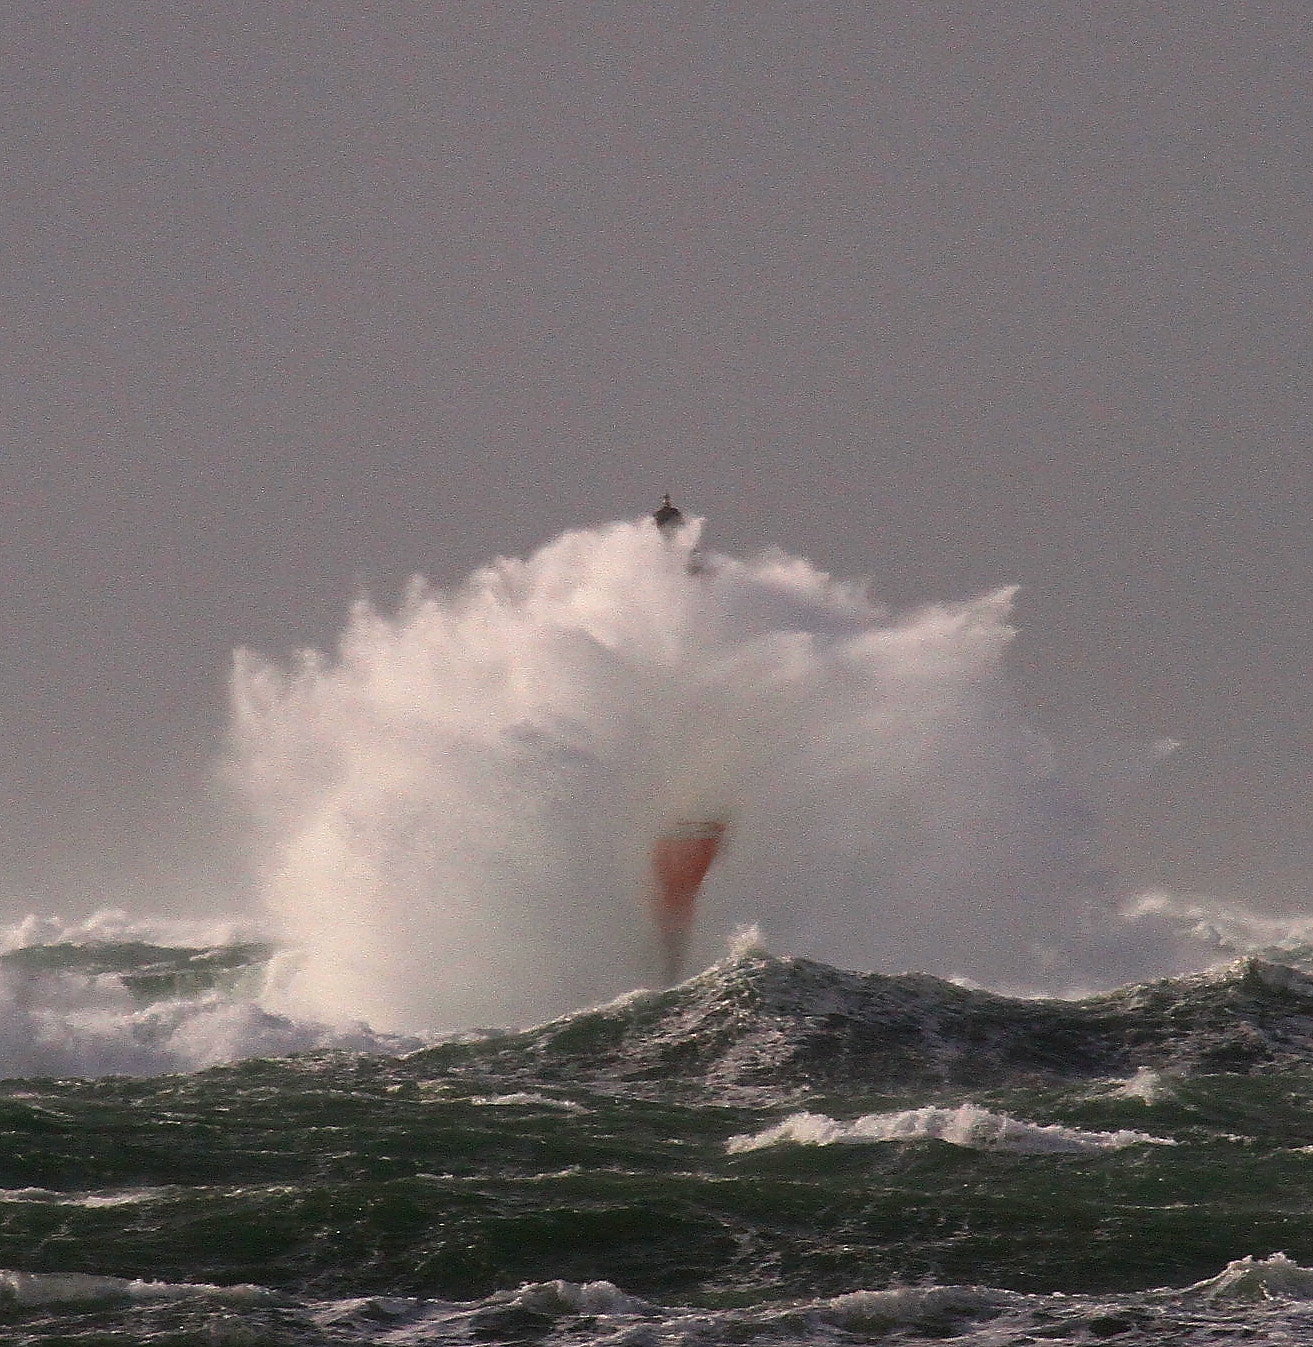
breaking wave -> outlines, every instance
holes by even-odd
[[[913,967],[970,985],[1066,995],[1194,969],[1220,956],[1260,947],[1280,963],[1313,967],[1308,920],[1266,917],[1160,893],[1120,899],[1090,860],[1088,841],[1043,743],[1013,707],[1004,672],[1011,590],[891,616],[860,583],[836,580],[803,560],[773,551],[749,560],[695,553],[700,523],[668,539],[645,520],[564,534],[526,560],[497,560],[449,594],[416,580],[395,615],[358,603],[332,656],[308,651],[285,665],[242,652],[233,674],[232,768],[265,822],[264,892],[269,932],[203,922],[142,923],[108,910],[79,923],[31,916],[0,936],[0,1070],[12,1074],[154,1073],[331,1045],[383,1050],[449,1029],[532,1023],[657,981],[658,944],[647,913],[652,841],[682,819],[728,818],[727,840],[704,886],[690,967],[707,966],[739,929],[791,953],[888,973]]]
[[[277,1056],[323,1048],[365,1051],[399,1051],[418,1046],[419,1040],[375,1033],[362,1023],[333,1025],[274,1013],[259,1004],[273,947],[237,925],[133,920],[121,911],[106,909],[82,921],[29,917],[0,934],[0,1078],[28,1076],[91,1077],[114,1074],[149,1075],[192,1070],[258,1056]]]
[[[934,1140],[965,1148],[1023,1154],[1080,1154],[1099,1153],[1135,1145],[1173,1145],[1177,1142],[1126,1129],[1110,1132],[1093,1132],[1056,1125],[1041,1125],[998,1114],[968,1102],[952,1108],[930,1106],[908,1110],[866,1115],[845,1123],[821,1114],[801,1111],[756,1134],[734,1136],[726,1145],[731,1154],[745,1153],[783,1144],[822,1146],[845,1143],[912,1142]]]
[[[859,1343],[889,1336],[912,1344],[951,1339],[967,1347],[1053,1339],[1147,1344],[1227,1340],[1307,1341],[1313,1271],[1278,1253],[1235,1260],[1216,1276],[1186,1287],[1104,1296],[1026,1294],[978,1285],[910,1285],[736,1308],[671,1307],[628,1293],[607,1280],[532,1282],[470,1302],[392,1295],[315,1300],[249,1284],[222,1286],[64,1273],[0,1272],[0,1310],[36,1340],[67,1340],[83,1328],[100,1338],[115,1329],[140,1342],[201,1339],[336,1344],[340,1347],[385,1341],[459,1345],[472,1341],[531,1341],[552,1344],[717,1344],[761,1340],[784,1344]]]
[[[748,560],[694,553],[700,522],[669,539],[647,519],[564,534],[525,560],[498,559],[450,593],[416,579],[395,615],[358,603],[333,655],[308,652],[285,664],[243,651],[233,672],[234,767],[269,828],[265,896],[279,932],[299,953],[285,968],[277,1007],[411,1030],[529,1022],[653,981],[658,959],[644,901],[652,840],[680,818],[729,818],[728,840],[704,887],[691,967],[709,964],[737,926],[758,922],[774,949],[885,971],[914,968],[1032,991],[1104,986],[1173,967],[1180,935],[1170,921],[1127,930],[1090,855],[1082,819],[1053,774],[1045,746],[1014,710],[1003,671],[1012,589],[892,616],[859,583],[836,580],[800,558],[773,551]]]

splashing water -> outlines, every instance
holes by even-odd
[[[1001,673],[1011,589],[891,620],[859,584],[837,581],[802,560],[774,551],[749,561],[711,555],[690,566],[699,520],[666,537],[647,519],[563,534],[526,560],[496,560],[450,595],[417,580],[394,617],[357,604],[334,658],[307,652],[288,669],[243,651],[233,677],[237,769],[272,827],[266,901],[296,953],[279,1004],[305,1012],[409,1029],[522,1021],[614,995],[653,975],[660,947],[645,904],[653,840],[683,818],[728,819],[726,843],[702,890],[691,958],[709,963],[736,927],[759,922],[774,947],[849,966],[923,970],[1033,987],[1079,977],[1092,897],[1078,847],[1046,801],[1040,746],[1010,710]]]
[[[1040,1125],[990,1111],[969,1102],[952,1108],[931,1106],[888,1113],[866,1115],[845,1123],[822,1114],[800,1111],[758,1133],[731,1137],[726,1146],[732,1155],[790,1143],[809,1146],[937,1140],[961,1147],[1024,1154],[1090,1154],[1137,1145],[1175,1145],[1175,1141],[1124,1128],[1113,1132],[1094,1132],[1058,1125]]]

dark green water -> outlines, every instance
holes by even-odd
[[[1298,1342],[1313,1262],[1313,995],[1301,979],[1260,965],[1074,1004],[1009,1002],[919,979],[854,978],[823,967],[753,956],[678,987],[522,1034],[389,1056],[321,1053],[149,1078],[13,1079],[0,1088],[0,1267],[12,1270],[0,1315],[12,1342],[874,1341],[886,1336],[1017,1342],[1043,1338],[1206,1341],[1231,1333]],[[1250,1256],[1223,1284],[1196,1287]],[[1222,1053],[1231,1070],[1199,1070]]]

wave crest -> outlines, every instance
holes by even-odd
[[[817,1146],[860,1143],[938,1141],[965,1148],[1023,1154],[1089,1154],[1121,1149],[1134,1145],[1173,1145],[1177,1142],[1126,1129],[1110,1132],[1091,1132],[1059,1125],[1041,1125],[998,1114],[969,1102],[952,1108],[929,1106],[910,1110],[866,1115],[845,1123],[822,1114],[798,1112],[760,1133],[735,1136],[726,1145],[730,1153],[740,1154],[788,1143]]]

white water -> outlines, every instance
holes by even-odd
[[[499,560],[447,595],[418,582],[395,616],[357,606],[333,655],[305,654],[288,669],[244,653],[234,671],[233,769],[264,820],[266,913],[255,928],[143,920],[104,910],[80,922],[31,916],[0,935],[0,952],[41,944],[131,941],[207,947],[274,935],[290,946],[271,983],[141,1007],[112,975],[93,979],[0,970],[0,1074],[153,1073],[320,1046],[405,1047],[386,1035],[536,1021],[656,982],[659,960],[647,912],[646,870],[653,837],[678,818],[728,816],[729,838],[704,887],[689,972],[718,958],[736,929],[755,929],[770,948],[856,969],[929,971],[1000,990],[1068,992],[1189,970],[1247,949],[1313,961],[1313,925],[1158,892],[1115,904],[1084,861],[1088,847],[1040,740],[1017,710],[1005,679],[1010,590],[890,616],[859,583],[836,581],[802,560],[773,551],[747,561],[713,556],[690,575],[697,522],[670,541],[643,520],[562,535],[525,561]]]
[[[475,1301],[457,1302],[398,1296],[372,1296],[319,1301],[305,1300],[249,1284],[229,1286],[128,1279],[77,1273],[0,1272],[0,1307],[11,1315],[26,1312],[25,1329],[49,1330],[57,1320],[44,1316],[135,1310],[122,1327],[138,1342],[177,1338],[177,1321],[147,1318],[152,1307],[192,1313],[187,1322],[196,1334],[219,1341],[254,1341],[264,1324],[260,1311],[274,1311],[286,1341],[341,1341],[414,1347],[467,1343],[487,1335],[489,1312],[528,1310],[543,1326],[543,1342],[602,1343],[631,1347],[682,1347],[751,1341],[810,1344],[895,1337],[906,1344],[951,1340],[966,1347],[995,1347],[1049,1340],[1207,1343],[1235,1340],[1290,1344],[1309,1342],[1313,1272],[1279,1253],[1233,1261],[1220,1274],[1189,1286],[1098,1296],[1024,1293],[980,1286],[926,1284],[724,1309],[667,1306],[627,1293],[610,1282],[534,1282]]]
[[[714,960],[737,925],[759,922],[771,947],[852,968],[929,971],[997,987],[1055,990],[1099,986],[1166,969],[1176,931],[1118,917],[1084,861],[1086,840],[1060,807],[1043,746],[1014,709],[1003,673],[1011,590],[891,618],[859,584],[836,581],[800,559],[772,552],[748,561],[713,555],[690,574],[697,522],[668,540],[647,519],[562,535],[526,560],[497,560],[451,594],[417,581],[394,617],[357,605],[333,656],[306,653],[289,668],[241,653],[233,678],[235,767],[269,827],[266,898],[276,926],[296,951],[270,1004],[296,1013],[414,1031],[535,1021],[654,980],[658,961],[647,913],[647,856],[656,833],[680,817],[729,817],[728,844],[705,884],[690,969]]]
[[[273,1057],[322,1048],[393,1053],[418,1046],[420,1041],[375,1033],[363,1025],[332,1025],[275,1014],[242,997],[220,992],[138,1006],[112,974],[87,980],[73,975],[20,976],[0,974],[0,1078],[36,1076],[91,1077],[111,1074],[148,1075],[193,1070],[252,1057]]]
[[[826,1145],[937,1140],[965,1148],[1024,1154],[1088,1154],[1120,1149],[1134,1145],[1175,1145],[1173,1141],[1126,1129],[1110,1132],[1094,1132],[1057,1125],[1040,1125],[987,1110],[970,1103],[951,1108],[929,1106],[910,1110],[865,1115],[846,1123],[821,1114],[799,1112],[758,1133],[735,1136],[726,1145],[730,1153],[743,1153],[783,1144]]]
[[[246,1284],[222,1287],[208,1284],[172,1283],[139,1279],[134,1280],[80,1273],[32,1273],[4,1270],[0,1274],[0,1306],[20,1306],[25,1308],[92,1303],[113,1304],[203,1299],[239,1308],[278,1303],[281,1298],[275,1293],[258,1286]]]
[[[0,1077],[142,1075],[192,1070],[255,1056],[277,1056],[320,1048],[389,1052],[420,1046],[418,1041],[375,1033],[360,1022],[332,1024],[274,1013],[257,1003],[262,983],[257,969],[233,987],[142,1004],[113,972],[94,974],[56,968],[0,967]],[[41,945],[90,945],[125,942],[204,948],[250,938],[250,932],[232,925],[131,918],[119,910],[105,909],[78,923],[30,916],[0,933],[0,953]]]
[[[1175,1092],[1169,1078],[1162,1072],[1146,1067],[1141,1067],[1128,1079],[1116,1083],[1107,1091],[1111,1096],[1138,1100],[1147,1105],[1154,1105],[1173,1099]]]

